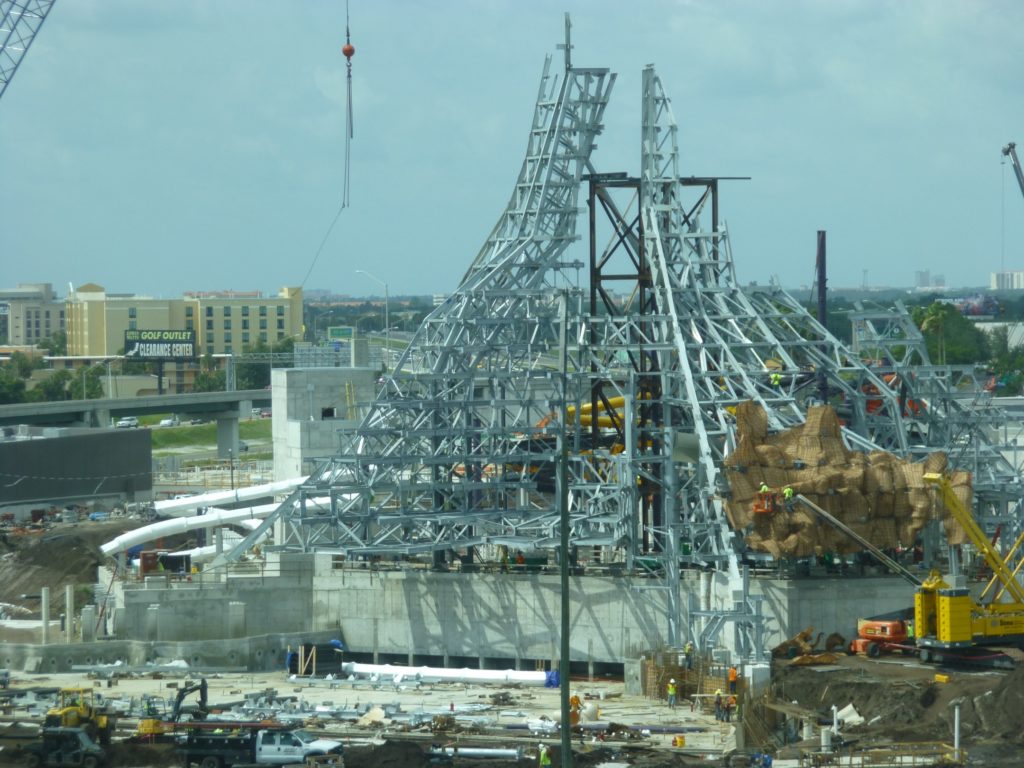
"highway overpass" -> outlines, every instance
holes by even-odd
[[[114,420],[123,416],[139,416],[161,414],[174,414],[183,420],[198,418],[214,420],[218,423],[218,454],[227,457],[229,449],[236,456],[238,447],[238,419],[249,417],[253,408],[265,408],[271,406],[271,391],[267,389],[224,392],[213,392],[135,397],[24,403],[0,406],[0,427],[24,424],[43,426],[109,427]]]

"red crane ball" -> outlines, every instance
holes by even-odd
[[[351,59],[355,52],[354,46],[347,42],[342,48],[342,53],[347,59]]]

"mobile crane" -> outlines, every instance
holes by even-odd
[[[957,652],[979,647],[1006,646],[1024,647],[1024,588],[1016,579],[1024,560],[1011,570],[1007,562],[1016,555],[1024,542],[1024,533],[1019,536],[1005,559],[989,541],[969,510],[957,496],[948,478],[938,473],[926,473],[923,480],[935,486],[938,495],[951,514],[963,528],[971,543],[983,557],[994,575],[978,598],[974,598],[967,587],[951,587],[934,571],[916,590],[914,616],[920,658],[924,661],[937,661],[957,656]]]
[[[1015,174],[1023,196],[1024,194],[1024,171],[1022,171],[1021,165],[1016,153],[1015,146],[1015,142],[1009,142],[1002,150],[1002,155],[1009,157]]]
[[[36,35],[50,11],[55,0],[29,0],[25,2],[16,2],[12,0],[0,0],[0,96],[2,96],[22,61]]]

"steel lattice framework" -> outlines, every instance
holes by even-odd
[[[572,545],[604,548],[605,555],[663,573],[668,595],[667,643],[678,644],[691,635],[706,643],[731,621],[742,653],[760,656],[761,621],[738,560],[744,542],[729,528],[723,506],[729,488],[721,463],[735,446],[733,407],[748,399],[762,404],[774,430],[802,424],[807,405],[826,387],[830,401],[840,403],[850,445],[911,455],[905,397],[834,337],[778,285],[742,289],[737,281],[726,229],[718,221],[719,178],[680,177],[676,122],[660,80],[651,66],[644,71],[640,177],[595,172],[589,160],[614,78],[607,70],[571,67],[567,34],[565,72],[555,75],[546,61],[524,162],[508,206],[452,296],[425,320],[355,434],[252,535],[220,560],[237,558],[265,529],[278,524],[277,547],[301,551],[328,549],[355,555],[435,553],[499,544],[529,549],[556,548],[560,530],[555,467],[565,454]],[[734,609],[704,615],[679,604],[679,567],[688,563],[713,566],[729,577],[736,599]],[[575,241],[579,191],[585,182],[589,191],[589,264],[566,259],[567,247]],[[573,281],[585,267],[589,280],[582,290]]]
[[[53,6],[55,0],[0,0],[0,97],[2,97],[36,35]]]
[[[995,404],[978,379],[976,367],[932,365],[924,338],[903,303],[897,302],[892,309],[871,309],[857,302],[853,316],[853,349],[860,357],[873,360],[877,371],[897,395],[906,418],[908,435],[911,441],[904,454],[918,459],[935,450],[946,450],[952,468],[972,472],[975,501],[975,514],[981,524],[991,531],[1001,525],[1011,541],[1020,534],[1024,523],[1024,489],[1021,485],[1019,470],[1006,457],[1013,451],[1007,426],[1015,420]]]

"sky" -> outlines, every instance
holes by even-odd
[[[565,11],[573,18],[573,64],[609,68],[618,75],[593,160],[598,170],[639,173],[640,79],[644,65],[655,64],[679,124],[682,175],[752,177],[723,184],[721,201],[740,281],[808,285],[813,277],[817,229],[827,230],[830,286],[912,286],[919,270],[943,275],[951,286],[987,286],[992,270],[1024,270],[1024,197],[1000,151],[1009,140],[1024,143],[1024,4],[1015,0],[597,0],[349,0],[354,128],[350,159],[350,206],[340,211],[345,169],[345,1],[339,0],[58,0],[0,102],[0,289],[48,281],[64,296],[70,286],[96,282],[110,291],[171,298],[185,291],[258,290],[273,294],[286,284],[359,296],[440,294],[452,291],[505,208],[523,157],[545,55],[561,56]],[[572,253],[586,259],[582,240]]]

